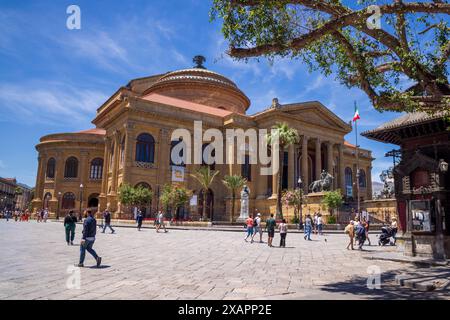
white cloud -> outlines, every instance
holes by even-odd
[[[94,115],[96,109],[106,100],[107,96],[101,92],[94,90],[74,87],[66,84],[54,83],[34,83],[32,84],[8,85],[0,84],[0,106],[3,114],[7,114],[12,121],[21,121],[35,123],[50,122],[56,124],[72,124],[76,122],[87,124]]]

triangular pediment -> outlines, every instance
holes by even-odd
[[[336,115],[330,110],[320,103],[318,102],[309,102],[307,103],[303,103],[288,105],[281,106],[280,111],[287,113],[300,120],[308,123],[326,127],[348,131],[351,131],[351,126],[345,122]]]

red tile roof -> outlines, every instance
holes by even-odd
[[[189,101],[183,100],[154,93],[151,93],[141,98],[145,100],[167,105],[174,106],[178,108],[212,115],[220,117],[224,117],[233,113],[227,110],[216,108]]]
[[[93,128],[91,129],[90,129],[79,131],[76,133],[93,134],[104,135],[106,134],[106,130],[98,128]]]

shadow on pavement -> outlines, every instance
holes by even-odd
[[[381,273],[381,285],[380,289],[371,289],[367,287],[368,278],[363,276],[359,276],[347,281],[339,282],[323,285],[320,290],[332,293],[344,293],[359,296],[364,299],[385,300],[425,300],[449,300],[448,283],[445,287],[429,291],[422,291],[398,285],[395,281],[395,276],[404,273],[412,279],[419,279],[419,281],[444,280],[450,278],[450,270],[446,268],[431,268],[425,272],[422,268],[413,268],[413,269],[385,272]]]

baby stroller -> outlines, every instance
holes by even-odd
[[[395,245],[395,236],[396,230],[393,228],[385,226],[384,225],[381,229],[381,235],[379,236],[379,240],[378,242],[379,246],[383,246],[389,244]],[[391,243],[391,237],[394,238],[394,239],[393,243]]]

